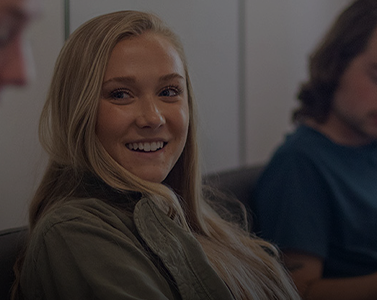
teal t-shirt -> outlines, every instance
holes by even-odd
[[[276,244],[283,250],[296,250],[315,255],[324,259],[324,277],[349,277],[369,274],[377,271],[377,142],[361,147],[352,147],[335,144],[322,134],[311,128],[302,125],[293,133],[287,136],[286,140],[276,151],[261,177],[253,194],[253,201],[252,206],[256,211],[257,233]]]

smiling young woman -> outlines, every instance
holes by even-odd
[[[280,262],[276,249],[265,241],[252,237],[238,223],[226,221],[218,214],[204,196],[198,158],[195,104],[183,49],[177,37],[156,17],[150,14],[132,11],[123,11],[97,17],[84,24],[68,39],[58,59],[48,98],[41,117],[40,130],[41,140],[51,158],[43,179],[30,207],[30,241],[25,254],[19,261],[19,279],[15,289],[18,296],[28,299],[283,299],[299,299],[296,291]]]
[[[162,36],[152,33],[146,33],[140,36],[121,41],[113,49],[105,72],[103,90],[99,106],[96,130],[97,136],[108,153],[123,167],[140,178],[148,181],[160,183],[164,180],[179,158],[186,142],[189,123],[188,95],[184,67],[178,53],[167,39]]]

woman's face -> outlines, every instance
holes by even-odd
[[[162,36],[152,33],[145,33],[140,36],[123,40],[116,45],[111,54],[104,77],[96,127],[96,133],[100,141],[108,153],[123,167],[138,177],[148,181],[160,183],[164,180],[174,166],[182,152],[185,145],[188,131],[189,119],[188,94],[184,67],[179,55],[170,42]]]

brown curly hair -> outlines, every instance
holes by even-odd
[[[300,103],[300,107],[293,111],[292,119],[295,123],[307,118],[311,118],[320,123],[325,122],[331,108],[333,96],[338,86],[340,78],[352,60],[365,50],[372,35],[377,25],[377,0],[358,0],[351,3],[339,16],[335,21],[328,32],[320,43],[310,57],[309,66],[309,80],[301,85],[297,96]]]

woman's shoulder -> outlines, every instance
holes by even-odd
[[[63,203],[55,205],[44,217],[41,223],[47,223],[52,226],[57,223],[66,222],[75,219],[98,218],[104,215],[110,216],[112,214],[116,214],[118,209],[106,202],[102,200],[95,198],[77,198],[71,199]]]
[[[37,244],[51,236],[56,236],[56,232],[63,234],[70,232],[90,229],[95,230],[98,228],[109,228],[109,230],[119,230],[123,232],[127,230],[133,230],[134,227],[132,219],[132,214],[128,214],[114,206],[102,200],[94,198],[82,198],[78,199],[71,199],[64,203],[55,206],[44,216],[40,220],[33,231],[31,237],[31,243],[35,242]],[[54,234],[50,234],[53,230]]]

